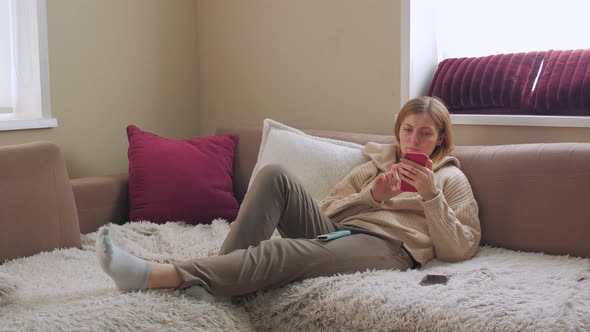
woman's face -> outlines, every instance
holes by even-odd
[[[419,152],[430,156],[434,150],[436,146],[442,143],[443,139],[439,132],[431,115],[427,113],[415,113],[407,116],[403,121],[400,127],[399,138],[400,146],[402,153],[411,152]]]

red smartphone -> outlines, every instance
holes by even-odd
[[[422,153],[418,153],[409,152],[402,154],[402,158],[405,159],[410,160],[419,164],[426,167],[429,158],[426,154]],[[402,180],[401,183],[400,187],[401,191],[408,192],[417,192],[416,188]]]

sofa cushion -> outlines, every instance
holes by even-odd
[[[301,184],[314,199],[319,201],[325,197],[339,181],[343,179],[352,169],[368,160],[362,152],[362,145],[344,141],[313,136],[286,125],[270,119],[265,119],[257,162],[252,173],[250,184],[263,167],[270,164],[279,164],[284,166]]]
[[[24,144],[0,147],[0,263],[8,259],[32,255],[44,251],[49,251],[57,248],[80,247],[80,233],[74,198],[63,156],[58,146],[49,142],[36,142]]]
[[[538,251],[553,254],[567,254],[590,258],[590,249],[587,238],[590,233],[590,226],[587,208],[587,201],[590,196],[590,143],[545,143],[543,144],[524,144],[489,146],[465,146],[457,147],[453,154],[461,161],[462,169],[471,183],[475,197],[479,204],[482,235],[482,243],[515,250]]]
[[[232,180],[232,168],[234,149],[239,137],[235,135],[213,136],[182,140],[167,139],[142,130],[130,124],[127,128],[129,143],[128,155],[129,159],[129,217],[131,221],[147,220],[152,222],[183,221],[191,224],[208,223],[216,218],[235,219],[238,209],[238,203],[233,193]]]

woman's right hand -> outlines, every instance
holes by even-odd
[[[372,196],[375,201],[382,202],[386,201],[396,196],[401,193],[400,180],[397,173],[398,164],[394,164],[390,172],[384,173],[379,174],[373,184],[371,191]]]

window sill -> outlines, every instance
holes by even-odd
[[[0,114],[0,131],[21,130],[33,129],[52,128],[57,127],[57,119],[53,118],[24,118],[18,117],[12,114]]]
[[[570,116],[542,116],[520,115],[482,115],[460,114],[452,114],[451,119],[453,124],[464,125],[487,125],[510,126],[527,126],[550,127],[575,127],[590,128],[590,117]]]

